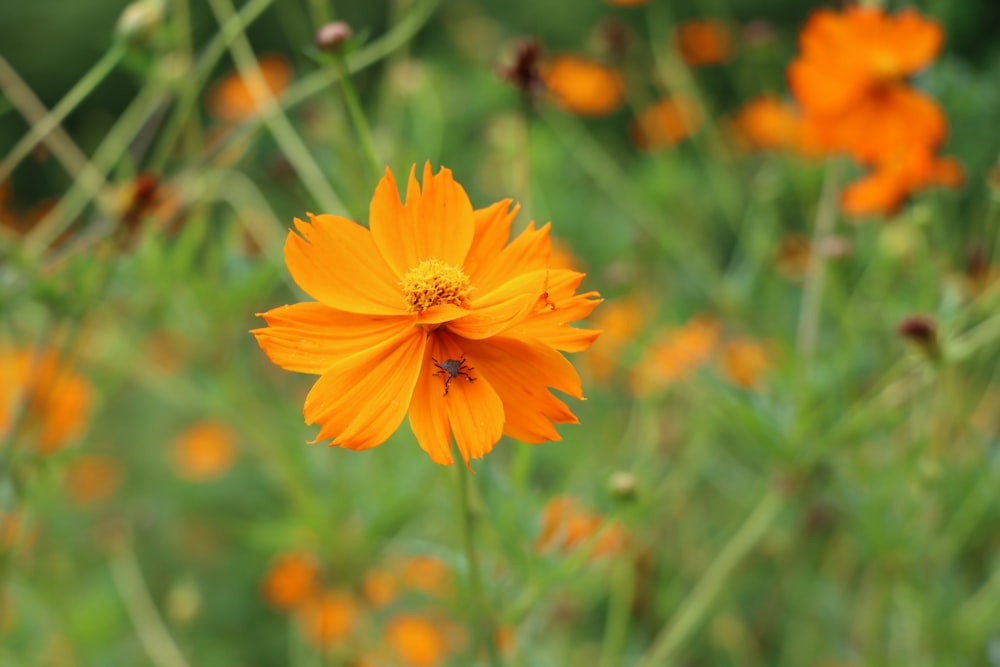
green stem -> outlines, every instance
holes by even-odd
[[[636,579],[634,566],[630,553],[626,552],[617,558],[614,568],[600,662],[600,667],[615,667],[622,664],[622,656],[628,635],[629,621],[634,600]]]
[[[702,623],[710,607],[735,569],[764,535],[784,505],[783,497],[775,488],[769,488],[740,528],[723,548],[679,607],[669,624],[665,626],[654,640],[652,645],[640,662],[638,667],[657,667],[669,664],[670,660]]]
[[[379,157],[377,150],[374,144],[372,132],[343,58],[338,54],[334,54],[334,64],[339,74],[339,82],[350,117],[361,142],[363,150],[376,181],[381,178],[385,165]]]
[[[264,81],[257,61],[244,32],[229,29],[227,33],[232,41],[228,46],[241,77],[250,83],[248,87],[265,123],[312,197],[324,212],[347,212],[343,202],[331,186],[305,144],[294,129]],[[208,0],[211,8],[225,33],[237,14],[230,0]]]
[[[0,164],[0,182],[6,181],[19,162],[26,156],[58,126],[73,109],[94,90],[99,83],[110,73],[119,62],[125,52],[125,43],[120,40],[115,42],[91,68],[45,116],[31,124],[30,130],[21,138]]]
[[[24,243],[24,254],[30,258],[38,258],[61,233],[65,231],[105,185],[107,176],[112,168],[121,158],[136,135],[161,103],[162,95],[152,86],[146,86],[138,95],[107,134],[95,152],[91,162],[93,169],[89,169],[76,180],[71,188],[50,213],[37,224],[26,237]]]
[[[139,637],[140,642],[155,667],[188,667],[188,663],[170,634],[156,607],[131,547],[123,544],[119,549],[119,553],[108,562],[115,585]]]
[[[808,372],[815,349],[819,326],[822,296],[825,279],[826,262],[822,252],[822,245],[832,233],[836,223],[838,207],[839,171],[835,163],[828,163],[826,170],[816,215],[810,249],[809,261],[803,289],[803,295],[798,319],[796,339],[796,348],[803,372]]]
[[[192,115],[200,98],[200,93],[216,65],[226,50],[234,35],[239,34],[266,10],[275,0],[250,0],[222,26],[222,30],[209,42],[198,59],[190,75],[183,79],[184,86],[172,113],[161,133],[148,165],[151,171],[160,172],[166,163],[188,118]]]
[[[495,626],[489,604],[482,581],[478,551],[475,544],[474,529],[475,519],[471,505],[469,482],[468,478],[471,473],[463,465],[454,465],[453,469],[458,470],[454,474],[457,479],[455,486],[459,505],[463,544],[467,565],[469,584],[475,609],[471,617],[471,632],[476,648],[484,646],[490,667],[497,667],[502,664],[496,644]]]

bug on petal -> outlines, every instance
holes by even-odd
[[[432,359],[434,366],[440,369],[433,374],[439,376],[445,377],[445,387],[444,396],[448,396],[451,381],[458,377],[465,377],[468,382],[474,382],[475,378],[470,375],[468,372],[475,369],[465,365],[466,358],[463,354],[460,359],[448,359],[443,362],[439,363],[436,359]]]

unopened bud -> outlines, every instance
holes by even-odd
[[[163,0],[138,0],[126,6],[119,18],[116,28],[117,33],[130,42],[143,42],[149,39],[161,24],[164,16],[165,10]]]
[[[917,346],[930,358],[935,359],[940,358],[940,350],[935,320],[927,316],[915,315],[904,319],[898,327],[898,332],[901,337]]]
[[[617,500],[630,501],[635,499],[637,494],[637,481],[635,477],[632,473],[624,471],[617,471],[610,476],[608,486],[610,492]]]
[[[335,21],[322,26],[316,31],[315,42],[316,46],[321,50],[331,52],[337,52],[353,35],[353,31],[348,23],[341,21]]]

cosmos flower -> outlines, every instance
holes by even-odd
[[[906,85],[905,79],[927,66],[940,49],[944,34],[937,24],[910,9],[891,16],[880,9],[852,6],[839,13],[828,10],[814,11],[800,35],[800,54],[788,67],[788,79],[793,94],[802,109],[807,122],[812,124],[831,152],[845,151],[860,162],[867,162],[900,148],[917,144],[935,148],[945,137],[946,121],[935,101]]]
[[[726,62],[732,57],[733,49],[733,42],[731,30],[724,22],[712,19],[704,19],[684,22],[678,25],[674,36],[677,50],[687,65],[694,67],[718,64]]]
[[[679,95],[665,98],[641,111],[630,125],[630,132],[634,145],[643,150],[653,151],[670,148],[694,133],[702,124],[701,114],[696,104],[689,98]]]
[[[543,66],[541,73],[542,80],[558,105],[573,113],[584,116],[602,116],[612,113],[624,103],[624,88],[622,79],[616,71],[592,60],[572,55],[562,55],[554,58]]]
[[[549,224],[536,228],[533,223],[507,245],[511,224],[517,212],[508,199],[475,211],[463,189],[444,167],[435,175],[427,164],[420,185],[411,169],[405,202],[400,200],[395,179],[389,170],[377,187],[370,206],[369,228],[335,215],[309,215],[309,222],[296,219],[285,246],[285,259],[293,278],[316,301],[283,306],[261,314],[269,326],[252,331],[268,358],[284,369],[320,376],[305,400],[305,423],[321,425],[317,440],[333,438],[331,445],[360,450],[378,446],[394,433],[406,415],[420,447],[438,464],[452,464],[451,436],[465,464],[488,453],[503,434],[531,444],[560,439],[554,423],[576,423],[576,416],[548,388],[583,399],[579,375],[561,353],[587,349],[600,332],[568,326],[587,316],[600,301],[596,292],[575,293],[585,274],[549,267]]]
[[[80,437],[87,424],[93,402],[93,387],[87,380],[68,366],[55,350],[12,349],[0,345],[0,440],[13,436],[26,443],[31,443],[39,454],[48,455]]]

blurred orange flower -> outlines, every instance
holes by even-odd
[[[401,564],[401,581],[404,586],[412,590],[417,590],[434,597],[443,597],[448,595],[452,592],[453,584],[453,573],[450,567],[441,559],[433,556],[423,555],[407,557]]]
[[[632,123],[630,128],[633,141],[638,148],[645,150],[656,150],[670,148],[697,131],[701,124],[701,117],[695,102],[680,95],[664,99],[642,111]]]
[[[508,199],[476,211],[447,168],[434,175],[426,164],[422,189],[411,169],[405,205],[390,171],[379,183],[370,207],[370,229],[335,215],[310,216],[310,224],[297,219],[285,245],[285,260],[297,284],[319,301],[278,307],[262,315],[269,326],[252,332],[269,358],[284,369],[319,375],[303,406],[307,423],[321,425],[317,440],[333,438],[332,445],[358,450],[379,446],[396,430],[406,415],[421,448],[438,464],[452,464],[451,435],[465,464],[488,453],[503,434],[532,444],[560,438],[552,423],[574,423],[578,420],[548,387],[582,399],[579,375],[561,353],[587,349],[600,332],[568,326],[590,314],[599,301],[597,293],[575,294],[584,274],[550,267],[549,224],[537,230],[533,223],[509,244],[505,244],[516,212]]]
[[[268,570],[262,582],[262,595],[269,604],[280,610],[290,610],[300,605],[315,593],[320,581],[320,569],[315,559],[307,554],[299,552],[288,552],[278,557]]]
[[[361,605],[351,594],[345,591],[333,589],[308,599],[300,606],[296,617],[305,637],[310,643],[323,648],[343,643],[351,637],[362,613]]]
[[[208,92],[207,106],[209,113],[218,119],[229,122],[241,122],[258,114],[258,105],[256,99],[265,89],[256,89],[254,84],[260,85],[256,79],[244,79],[237,73],[232,73],[214,84]],[[280,55],[270,54],[261,57],[258,62],[260,74],[267,91],[274,97],[279,97],[292,81],[292,69],[286,58]]]
[[[230,468],[235,457],[237,437],[232,428],[225,424],[211,421],[203,421],[189,427],[176,437],[173,443],[173,461],[175,469],[180,476],[190,481],[203,482],[212,480],[220,476]]]
[[[710,360],[719,342],[721,335],[721,326],[715,319],[701,316],[692,319],[680,328],[663,332],[650,346],[643,358],[633,369],[633,390],[640,395],[647,394],[687,378],[696,370]]]
[[[616,71],[597,62],[574,55],[562,55],[549,60],[541,69],[541,77],[547,88],[554,97],[557,104],[569,111],[584,116],[601,116],[609,114],[619,108],[624,100],[624,87],[621,77]]]
[[[821,9],[813,13],[800,34],[800,54],[788,67],[788,77],[792,92],[808,120],[818,125],[829,149],[848,152],[862,163],[896,149],[918,144],[934,147],[944,138],[945,119],[934,101],[905,86],[903,79],[925,67],[936,56],[944,37],[936,22],[925,19],[913,10],[905,10],[892,17],[879,8],[850,6],[841,13]]]
[[[66,484],[66,492],[70,499],[75,505],[88,506],[99,504],[111,497],[119,487],[122,476],[121,465],[114,459],[107,456],[90,454],[81,456],[71,463],[67,471]]]
[[[960,163],[950,158],[937,158],[928,151],[912,150],[898,153],[877,162],[873,171],[863,178],[849,185],[841,194],[841,202],[844,212],[851,216],[884,215],[895,213],[912,191],[935,185],[956,187],[964,181],[964,172]]]
[[[688,65],[693,67],[724,63],[731,58],[733,49],[733,42],[731,29],[722,21],[711,19],[686,21],[678,25],[675,34],[675,41],[676,47],[682,58]]]
[[[14,434],[25,442],[33,443],[40,454],[50,454],[80,436],[87,422],[91,410],[93,389],[89,382],[69,368],[53,350],[12,349],[0,346],[0,441]],[[10,430],[16,427],[18,432],[12,434]]]
[[[760,344],[754,341],[746,339],[734,339],[723,344],[720,355],[723,374],[730,382],[745,389],[752,389],[757,386],[770,366],[768,355],[764,347]]]
[[[543,509],[541,521],[541,530],[535,544],[536,549],[541,552],[556,552],[567,554],[583,547],[596,538],[589,548],[591,557],[597,558],[618,553],[624,548],[625,540],[624,530],[619,523],[606,521],[603,517],[588,510],[576,499],[570,496],[559,496],[549,501]]]
[[[772,95],[765,95],[754,99],[742,107],[733,119],[733,125],[740,137],[752,148],[765,150],[774,149],[787,149],[795,146],[800,134],[800,121],[798,113],[792,105]]]
[[[448,644],[446,636],[437,623],[427,618],[411,614],[402,614],[389,619],[385,629],[385,640],[405,667],[431,667],[442,664],[448,655]]]
[[[382,608],[392,603],[396,598],[398,594],[399,583],[395,574],[385,569],[375,568],[366,572],[362,581],[361,590],[364,597],[374,608]]]
[[[595,317],[593,323],[594,327],[602,331],[601,337],[596,341],[586,359],[587,366],[591,374],[598,380],[607,380],[621,367],[623,351],[635,338],[647,316],[647,310],[637,298],[623,298],[613,300],[604,306]]]

